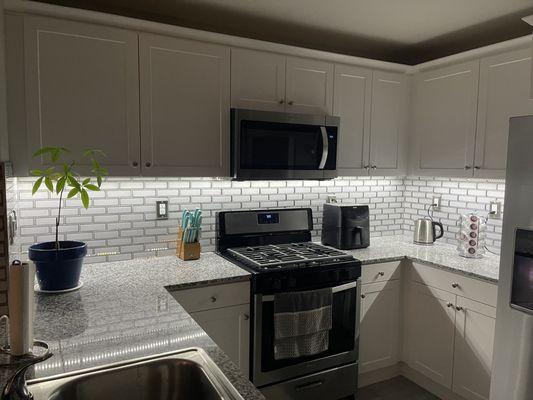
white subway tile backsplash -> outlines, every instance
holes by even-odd
[[[470,210],[487,211],[490,200],[504,201],[504,180],[495,180],[407,177],[353,177],[322,181],[254,181],[236,182],[225,179],[208,178],[108,178],[101,191],[94,194],[90,210],[83,210],[78,199],[66,200],[62,213],[61,238],[86,241],[89,246],[90,262],[97,262],[160,255],[174,254],[176,234],[182,210],[198,207],[203,210],[203,229],[201,241],[204,250],[214,250],[216,211],[260,208],[311,207],[314,213],[314,240],[319,240],[322,207],[328,196],[333,195],[343,204],[368,204],[371,211],[371,236],[395,235],[412,232],[413,220],[427,215],[427,208],[434,194],[440,194],[442,199],[441,211],[432,214],[446,225],[445,240],[453,242],[457,229],[455,225],[459,213]],[[43,191],[35,197],[31,196],[33,178],[19,178],[11,202],[15,203],[20,215],[19,236],[10,252],[19,257],[24,257],[29,244],[42,240],[51,240],[57,207],[57,198]],[[500,246],[501,220],[489,220],[488,244],[496,249]],[[155,200],[169,200],[170,220],[155,220]]]

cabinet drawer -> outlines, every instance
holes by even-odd
[[[384,282],[395,279],[399,279],[400,275],[400,267],[401,261],[395,261],[391,262],[381,263],[375,264],[363,265],[361,275],[361,283],[364,284],[380,282]]]
[[[437,268],[418,263],[413,263],[411,278],[413,281],[422,283],[426,285],[445,290],[454,294],[478,301],[489,305],[495,307],[497,303],[497,285],[450,272],[441,270]]]
[[[250,293],[249,282],[238,282],[240,283],[225,284],[189,289],[179,290],[172,292],[172,295],[189,313],[219,308],[250,303]]]

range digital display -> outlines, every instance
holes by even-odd
[[[258,214],[258,223],[261,224],[275,224],[279,223],[279,214],[277,213],[262,213]]]

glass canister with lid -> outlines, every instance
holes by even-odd
[[[461,214],[458,222],[459,226],[457,250],[461,256],[471,258],[478,258],[483,256],[485,252],[485,242],[487,225],[486,216],[481,216],[475,212],[470,213]]]

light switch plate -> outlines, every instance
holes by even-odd
[[[432,199],[433,210],[438,211],[440,211],[441,205],[441,198],[440,194],[439,196],[434,195]]]
[[[166,201],[156,201],[156,219],[163,220],[169,219],[168,218],[168,201],[164,200]]]
[[[502,214],[501,209],[501,202],[499,201],[492,201],[494,202],[490,202],[489,211],[489,217],[495,219],[501,219]]]

